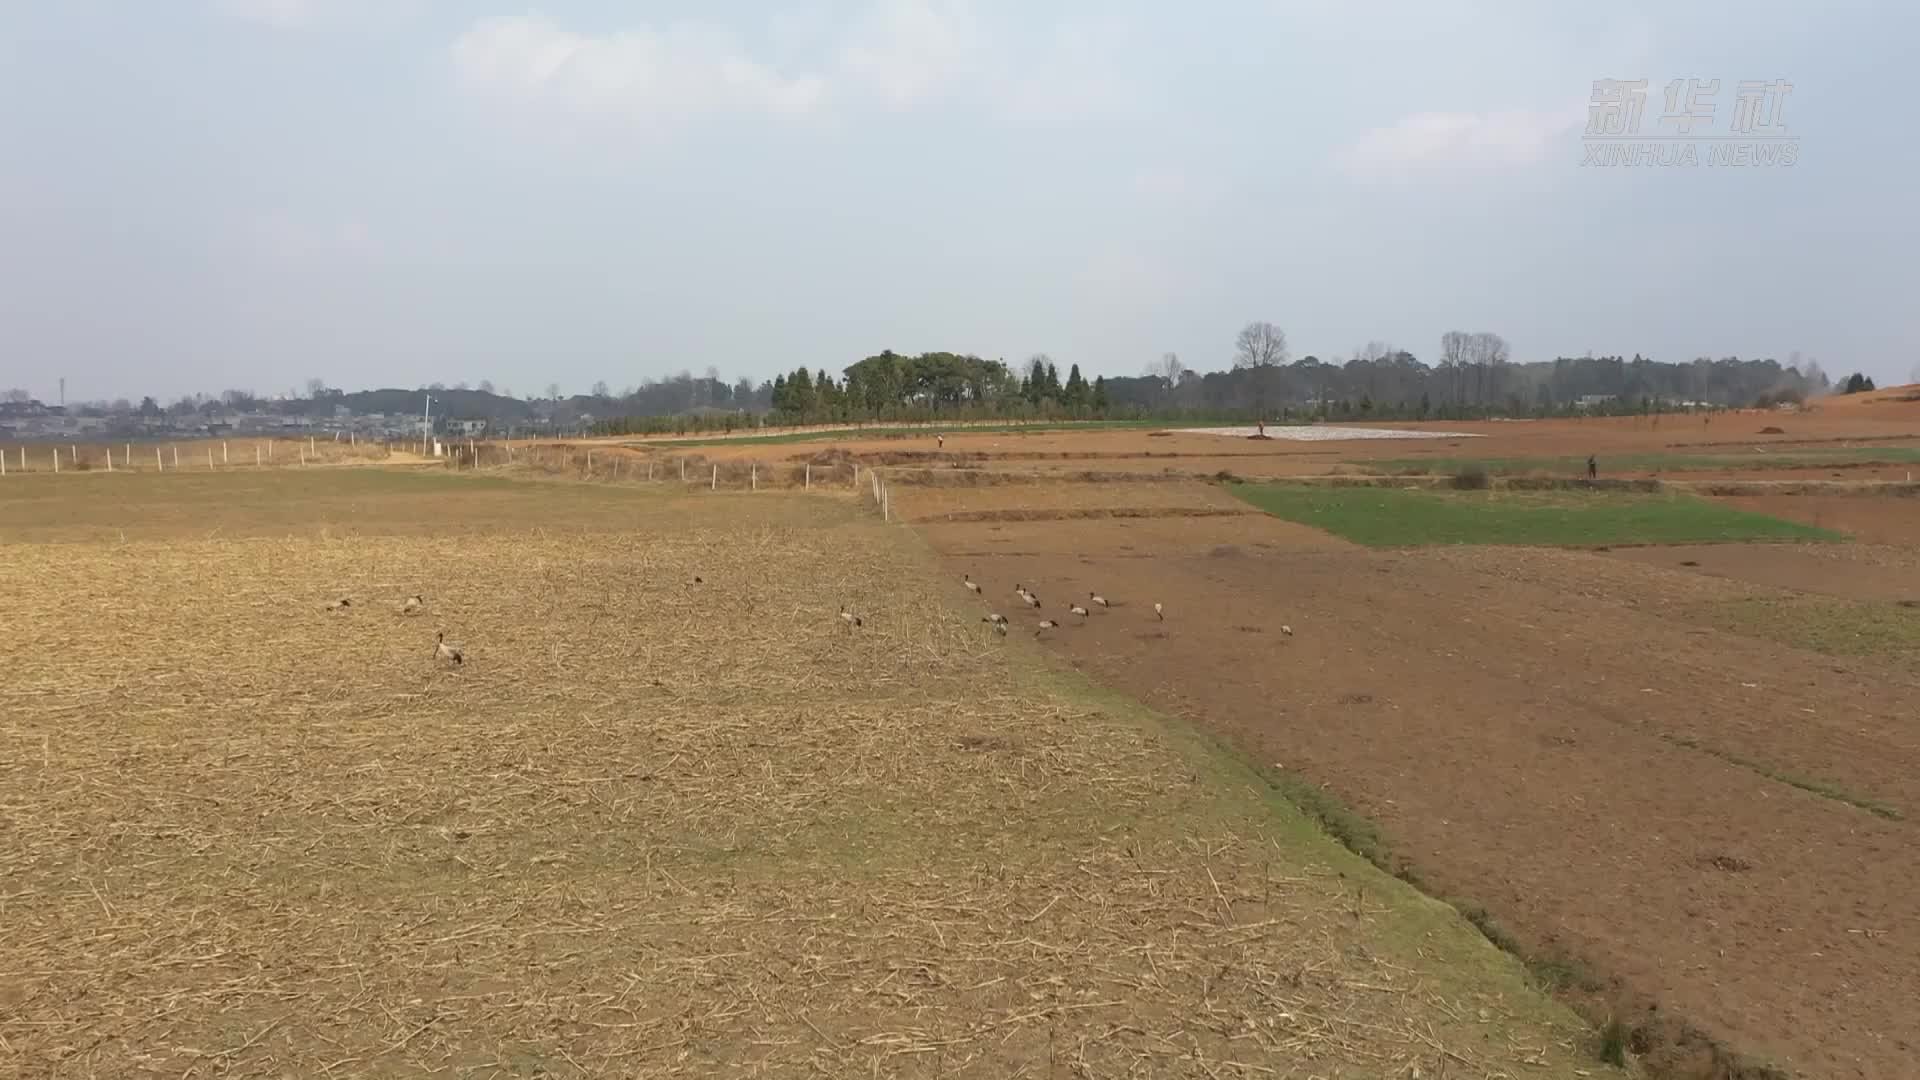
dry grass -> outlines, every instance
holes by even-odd
[[[987,638],[906,531],[877,524],[850,499],[646,496],[614,488],[336,472],[279,476],[281,498],[310,515],[297,525],[210,486],[198,521],[126,515],[124,538],[28,530],[17,505],[0,504],[0,588],[16,613],[0,655],[0,1074],[23,1076],[681,1075],[1570,1077],[1585,1037],[1456,917],[1341,852],[1219,754],[1042,666],[1036,652]],[[437,629],[468,649],[462,670],[433,663]],[[866,617],[856,634],[834,617],[843,602]],[[66,486],[62,499],[109,498],[91,484]],[[415,591],[428,598],[424,616],[395,611]]]

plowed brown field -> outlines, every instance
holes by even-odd
[[[1255,514],[1214,484],[1099,482],[893,488],[893,507],[961,572],[986,585],[985,606],[1031,624],[1011,585],[1026,584],[1065,625],[1041,637],[1069,664],[1222,735],[1262,761],[1324,788],[1380,825],[1396,866],[1437,894],[1478,908],[1573,999],[1625,1018],[1649,1073],[1665,1077],[1794,1076],[1891,1080],[1917,1074],[1920,1014],[1912,1005],[1920,943],[1911,897],[1919,890],[1920,676],[1908,657],[1794,644],[1796,611],[1899,612],[1894,600],[1920,597],[1920,499],[1862,494],[1858,480],[1901,481],[1904,466],[1754,470],[1703,465],[1685,477],[1811,481],[1812,494],[1733,497],[1735,505],[1855,534],[1861,543],[1819,547],[1716,545],[1603,552],[1494,548],[1366,551],[1317,530]],[[1375,459],[1737,453],[1758,443],[1778,452],[1912,445],[1920,434],[1920,406],[1883,397],[1802,414],[1729,414],[1704,422],[1614,420],[1456,426],[1489,437],[1432,442],[1264,443],[1133,432],[948,437],[946,451],[984,454],[952,464],[969,469],[1209,472],[1216,463],[1242,477],[1323,474]],[[841,443],[837,448],[878,463],[903,440]],[[1093,590],[1117,605],[1082,619],[1063,612]],[[1124,458],[1127,447],[1189,457]]]

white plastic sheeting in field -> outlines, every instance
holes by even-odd
[[[1325,441],[1418,439],[1452,439],[1485,437],[1475,433],[1355,427],[1331,425],[1297,426],[1274,425],[1266,428],[1265,434],[1273,439],[1312,442]],[[1215,435],[1225,437],[1250,438],[1259,432],[1254,426],[1180,429],[1184,433]]]

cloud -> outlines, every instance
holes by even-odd
[[[573,111],[668,117],[727,110],[803,113],[818,107],[825,95],[825,81],[813,76],[789,77],[747,56],[723,29],[700,24],[683,24],[660,30],[643,28],[596,36],[566,30],[537,15],[483,18],[460,36],[451,47],[457,77],[471,90],[529,103],[552,102]]]
[[[464,89],[499,101],[658,122],[696,113],[730,111],[792,115],[863,108],[902,111],[937,102],[963,102],[1017,117],[1079,112],[1116,99],[1103,45],[1113,38],[1114,21],[1058,24],[1023,53],[1015,37],[985,23],[968,0],[874,0],[848,20],[830,27],[791,18],[772,18],[765,29],[774,42],[807,40],[812,62],[779,64],[757,57],[733,33],[715,24],[690,22],[661,27],[644,25],[599,34],[571,30],[539,15],[486,17],[471,25],[450,46],[454,72]]]
[[[965,3],[935,3],[928,0],[886,0],[871,7],[855,25],[838,58],[838,78],[843,84],[895,109],[907,108],[969,84],[976,84],[991,56],[983,29]]]
[[[1536,164],[1556,149],[1564,150],[1571,160],[1577,149],[1569,138],[1585,122],[1583,105],[1557,111],[1425,112],[1411,113],[1389,127],[1372,129],[1335,152],[1334,165],[1348,175],[1365,180],[1402,179],[1418,174],[1477,173]]]

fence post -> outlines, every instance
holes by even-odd
[[[70,462],[77,465],[79,460],[77,449],[77,444],[70,444]]]
[[[811,465],[809,462],[806,466],[804,486],[804,490],[810,490],[811,482]]]
[[[757,492],[757,463],[750,463],[750,490]]]
[[[111,457],[110,445],[106,447],[106,471],[110,473],[113,472],[113,467]]]
[[[710,486],[710,490],[717,491],[717,463],[712,468],[712,474]]]
[[[680,461],[681,480],[684,485],[686,478],[686,462],[683,457]]]
[[[212,450],[210,444],[207,449],[207,453],[209,470],[212,471],[215,467]]]
[[[310,443],[308,450],[310,455],[317,456],[317,446],[314,437],[310,435],[309,443]]]
[[[256,443],[256,467],[262,466],[261,450],[260,446]]]
[[[5,456],[3,451],[0,451],[0,477],[4,477],[6,474]]]
[[[222,446],[222,452],[221,456],[223,465],[230,463],[228,443],[223,439]]]
[[[593,451],[589,449],[586,456],[586,475],[590,478],[592,474],[593,462]]]
[[[647,478],[650,483],[654,479],[654,463],[652,459],[648,459],[648,473]]]
[[[54,448],[52,452],[53,460],[53,472],[58,475],[59,472],[59,461],[57,448]]]
[[[164,471],[161,450],[158,446],[155,447],[156,465],[156,471]]]
[[[178,446],[174,445],[172,448],[173,464],[177,470],[179,467],[179,459]]]
[[[267,460],[271,461],[274,457],[274,449],[275,445],[273,441],[269,440],[266,445],[267,455]],[[255,449],[258,451],[258,444]]]

